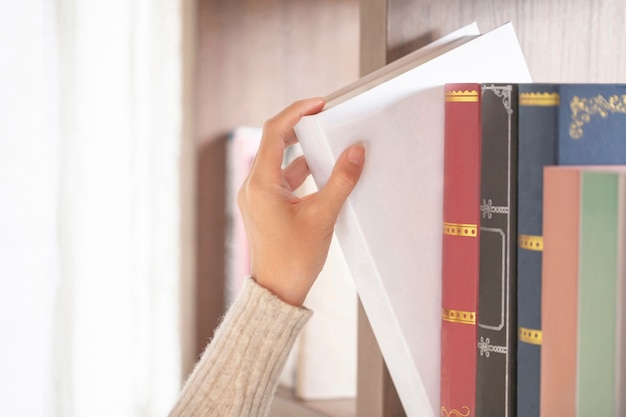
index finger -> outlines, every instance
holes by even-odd
[[[297,141],[293,128],[303,116],[309,115],[317,113],[321,110],[325,103],[324,98],[312,98],[295,102],[267,121],[264,125],[262,137],[255,161],[255,167],[276,172],[281,169],[284,152],[287,146],[294,144]]]

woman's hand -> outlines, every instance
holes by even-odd
[[[249,240],[252,277],[262,286],[271,291],[284,301],[300,307],[321,270],[326,260],[336,220],[342,206],[361,175],[364,158],[364,148],[358,144],[348,148],[339,158],[325,187],[318,192],[302,198],[295,197],[293,192],[304,182],[310,171],[303,157],[297,158],[286,169],[281,168],[285,149],[297,141],[293,128],[302,116],[318,113],[324,105],[324,99],[316,98],[295,102],[265,123],[259,149],[249,175],[239,192],[238,199]]]

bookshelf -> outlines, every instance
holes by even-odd
[[[361,32],[360,55],[360,70],[363,75],[416,49],[465,24],[476,21],[483,32],[510,20],[514,25],[534,81],[556,82],[626,82],[626,52],[620,44],[626,36],[626,29],[623,24],[626,11],[621,0],[604,0],[593,2],[559,0],[550,2],[538,0],[510,0],[506,1],[488,0],[361,0],[360,15]],[[359,380],[357,402],[357,415],[361,417],[404,416],[403,411],[372,335],[363,312],[359,312]]]
[[[572,1],[510,0],[325,0],[314,2],[271,0],[260,2],[249,0],[202,0],[197,3],[197,43],[195,135],[198,166],[197,178],[196,335],[196,353],[201,352],[225,307],[222,299],[224,268],[224,135],[231,129],[243,123],[261,124],[267,117],[295,99],[329,92],[383,65],[400,57],[465,24],[476,20],[483,32],[509,20],[513,22],[534,80],[549,82],[626,82],[626,50],[621,46],[626,36],[626,10],[622,0]],[[362,310],[359,314],[359,376],[356,414],[360,417],[400,416],[404,414]],[[288,404],[294,399],[282,397]]]

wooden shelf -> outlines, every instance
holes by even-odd
[[[319,400],[315,401],[303,401],[295,397],[291,391],[280,386],[275,396],[270,412],[269,417],[356,417],[356,399]]]

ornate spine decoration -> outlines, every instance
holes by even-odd
[[[511,105],[512,86],[508,85],[500,86],[492,85],[490,86],[484,86],[481,91],[482,94],[487,90],[491,91],[498,97],[502,99],[503,106],[504,106],[509,116],[513,113],[513,109]]]
[[[509,214],[509,208],[506,206],[497,206],[493,205],[492,199],[483,199],[480,209],[482,213],[482,218],[486,218],[491,219],[493,214]]]
[[[555,92],[525,92],[519,94],[519,104],[522,106],[542,106],[549,107],[558,106],[560,103],[560,95]]]
[[[478,92],[475,90],[454,90],[452,91],[446,92],[445,97],[446,102],[478,102]]]
[[[571,123],[569,131],[571,139],[580,139],[583,135],[583,126],[590,121],[592,116],[597,115],[605,119],[611,114],[621,113],[626,115],[626,95],[614,95],[607,97],[599,95],[594,97],[582,97],[574,96],[570,102],[571,116]]]
[[[490,344],[490,339],[486,337],[486,339],[481,336],[480,341],[478,341],[477,345],[480,352],[480,356],[484,356],[489,358],[491,353],[507,354],[508,350],[506,346],[498,346]]]
[[[543,236],[526,235],[520,234],[518,239],[519,247],[523,249],[535,251],[543,251]]]
[[[442,406],[441,409],[440,417],[468,417],[470,414],[470,408],[467,406],[462,406],[461,409],[462,411],[455,409],[448,410],[445,406]]]
[[[468,324],[475,325],[476,323],[476,312],[469,312],[465,311],[455,310],[442,309],[442,319],[446,321],[464,324]]]
[[[464,224],[444,222],[443,227],[443,233],[447,235],[467,237],[477,237],[477,224]]]
[[[538,345],[542,345],[542,332],[541,330],[525,328],[523,327],[519,327],[519,340],[526,343]]]

